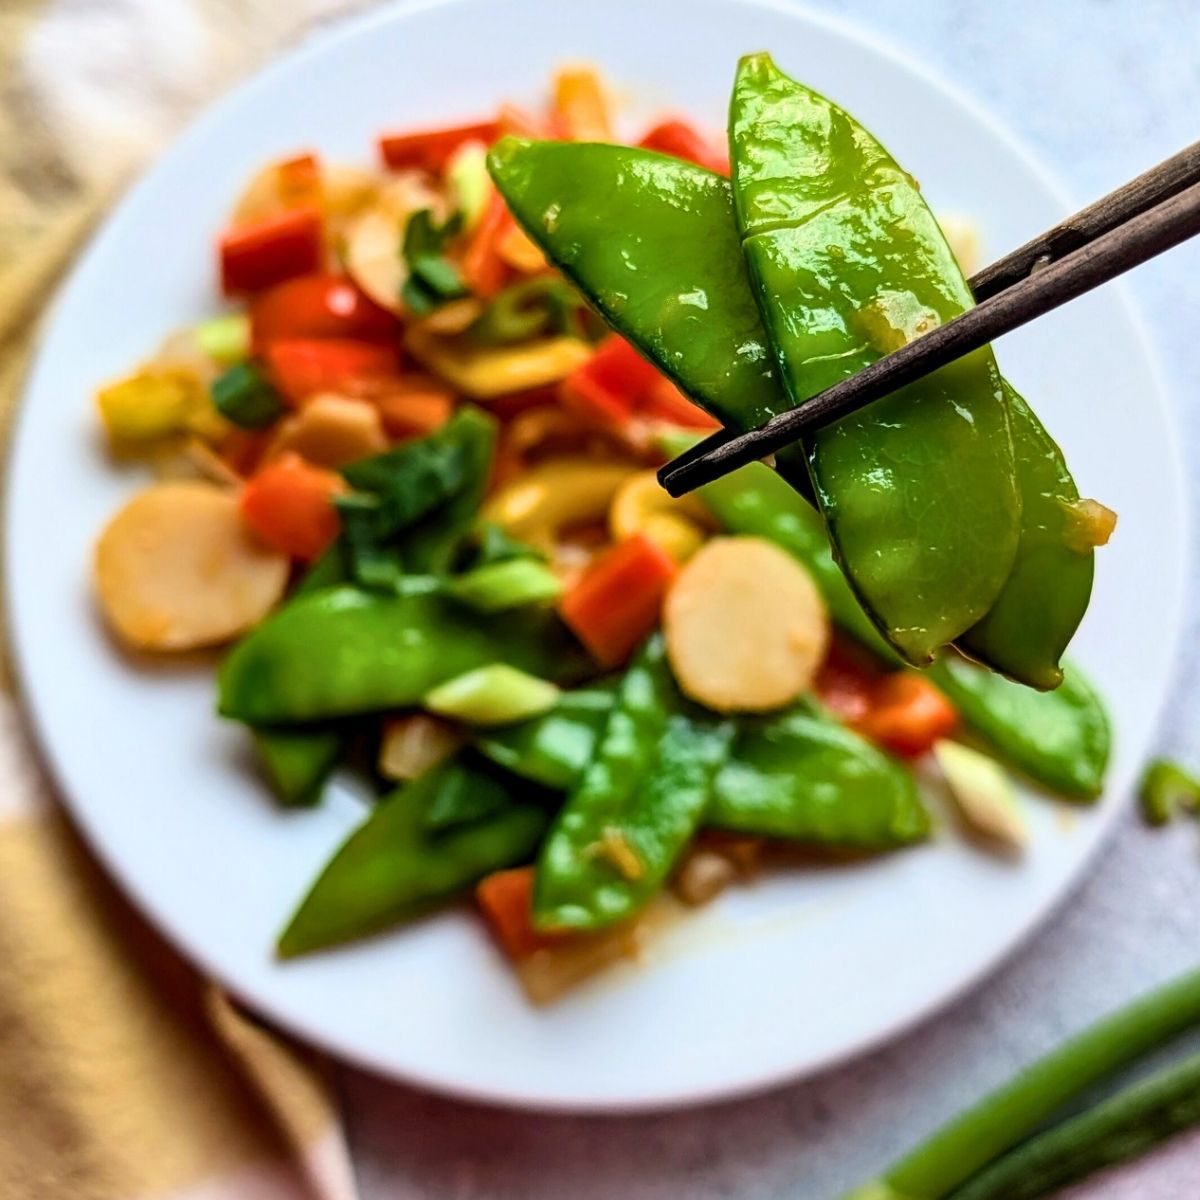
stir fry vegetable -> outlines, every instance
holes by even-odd
[[[659,121],[632,146],[615,146],[612,95],[591,68],[563,70],[544,114],[505,109],[462,126],[385,133],[375,170],[343,169],[305,152],[265,167],[248,185],[215,249],[227,311],[179,332],[96,399],[113,450],[124,459],[186,459],[206,479],[154,484],[114,517],[97,544],[96,588],[108,625],[129,648],[163,653],[231,642],[217,673],[217,712],[244,727],[279,804],[303,809],[352,771],[383,793],[318,878],[278,942],[286,958],[361,937],[470,895],[531,1000],[545,1003],[643,945],[686,906],[713,902],[782,844],[837,847],[861,857],[921,846],[934,830],[923,794],[937,767],[969,830],[1010,851],[1028,836],[1008,768],[1076,800],[1099,794],[1109,749],[1108,724],[1095,693],[1058,661],[1091,593],[1091,550],[1111,532],[1112,513],[1081,499],[1057,448],[985,352],[813,439],[674,501],[655,479],[667,456],[722,423],[739,430],[764,420],[971,303],[959,269],[914,184],[851,117],[754,56],[742,65],[734,98],[731,153],[679,118]]]

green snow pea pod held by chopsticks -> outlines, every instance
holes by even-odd
[[[929,670],[930,677],[951,699],[967,726],[989,743],[992,749],[1035,781],[1073,798],[1088,800],[1099,794],[1108,760],[1111,739],[1108,719],[1098,695],[1073,666],[1068,666],[1062,686],[1046,692],[1032,690],[965,659],[948,648]],[[761,537],[774,542],[798,559],[811,572],[836,624],[890,664],[897,665],[896,657],[867,618],[833,560],[817,513],[786,483],[762,464],[752,463],[701,488],[697,493],[723,528],[732,533]]]
[[[656,893],[705,814],[714,776],[727,757],[734,725],[683,699],[668,667],[663,639],[655,634],[626,671],[593,757],[550,830],[539,857],[534,890],[534,921],[541,928],[599,929],[632,915]]]
[[[788,407],[776,379],[766,336],[750,289],[735,223],[728,180],[692,164],[641,149],[592,143],[534,142],[508,137],[498,142],[488,157],[489,172],[515,218],[549,258],[582,292],[607,322],[709,412],[738,431],[748,429]]]
[[[1077,524],[1078,490],[1061,452],[1024,399],[1004,380],[1015,455],[1016,477],[1022,505],[1021,531],[1013,566],[1005,585],[987,613],[955,642],[965,653],[1017,681],[1042,690],[1056,688],[1064,679],[1060,659],[1088,608],[1094,572],[1094,550]]]
[[[288,724],[412,706],[437,685],[476,668],[502,661],[529,673],[562,681],[584,666],[582,654],[554,613],[530,609],[495,615],[483,624],[472,611],[440,595],[440,582],[430,577],[409,577],[400,594],[386,595],[343,585],[317,591],[293,601],[265,621],[234,647],[218,670],[219,712],[224,716],[262,725]]]
[[[529,861],[548,821],[544,809],[517,797],[510,783],[468,756],[459,756],[384,797],[336,853],[312,887],[278,941],[279,954],[287,958],[363,936],[427,912],[465,890],[489,872]],[[440,828],[431,819],[448,798],[465,794],[475,797],[479,819]]]
[[[734,202],[751,280],[784,388],[794,406],[971,306],[973,297],[920,190],[867,131],[838,107],[780,73],[766,54],[746,56],[739,65],[730,112]],[[814,490],[841,565],[865,609],[888,640],[909,661],[919,665],[982,618],[999,595],[1015,559],[1020,515],[1007,405],[993,356],[985,348],[814,434],[805,444]]]

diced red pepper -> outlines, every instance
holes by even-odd
[[[263,349],[263,356],[270,378],[285,400],[294,405],[299,405],[312,396],[322,392],[354,392],[359,385],[395,375],[400,368],[401,356],[396,345],[339,338],[293,338],[273,341]]]
[[[387,341],[398,339],[399,324],[394,314],[377,305],[346,276],[318,273],[286,280],[255,297],[250,308],[252,344],[259,353],[271,341],[290,338],[345,338],[372,341]]]
[[[345,485],[338,473],[309,465],[297,454],[287,453],[264,466],[246,483],[242,493],[241,512],[248,527],[265,542],[284,553],[302,561],[312,561],[319,557],[338,535],[340,524],[338,514],[332,503],[333,496],[345,490]]]
[[[533,926],[532,905],[535,869],[532,865],[495,872],[485,877],[476,887],[476,899],[481,911],[498,942],[511,959],[518,962],[539,950],[559,944],[570,934],[540,932]]]
[[[499,135],[499,124],[495,120],[448,128],[395,135],[386,135],[380,138],[379,145],[381,155],[386,166],[394,170],[413,168],[436,173],[442,170],[459,146],[468,141],[481,141],[490,145]]]
[[[878,669],[867,665],[853,647],[849,647],[835,633],[833,645],[815,680],[815,690],[822,703],[847,724],[856,727],[866,716],[873,706],[875,693],[881,677]]]
[[[648,419],[688,428],[713,430],[719,427],[718,421],[689,399],[670,381],[663,377],[656,380],[644,397],[641,415]]]
[[[638,144],[640,147],[690,161],[727,177],[730,173],[730,164],[727,152],[704,137],[684,121],[675,119],[662,122],[648,131]]]
[[[499,247],[505,235],[513,225],[513,220],[501,196],[494,189],[487,210],[472,234],[461,263],[461,273],[464,281],[475,295],[484,299],[491,299],[501,290],[511,274],[510,270],[499,253]]]
[[[219,248],[222,290],[228,295],[259,292],[287,279],[319,270],[323,255],[323,222],[319,211],[311,207],[302,207],[254,223],[232,227],[222,235]]]
[[[695,428],[715,428],[717,423],[684,396],[623,338],[613,335],[605,339],[590,359],[562,382],[561,394],[565,402],[614,424],[623,425],[635,419],[663,421]]]
[[[648,538],[638,534],[609,548],[590,564],[576,583],[561,599],[559,609],[561,617],[598,662],[607,667],[620,666],[657,625],[664,596],[678,569],[673,557]]]
[[[917,757],[927,752],[937,740],[951,734],[958,725],[958,714],[954,707],[938,688],[924,677],[911,672],[898,672],[883,677],[874,690],[871,708],[855,725],[859,732],[897,754],[907,757]]]

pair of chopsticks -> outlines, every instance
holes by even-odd
[[[657,479],[671,496],[679,496],[778,450],[965,355],[1200,233],[1200,146],[1197,142],[979,272],[969,282],[978,303],[975,307],[790,410],[739,436],[723,428],[660,468]]]

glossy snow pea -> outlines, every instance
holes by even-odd
[[[1016,476],[1022,504],[1021,532],[1012,569],[997,599],[983,618],[956,640],[965,653],[1016,680],[1042,690],[1056,688],[1062,681],[1061,657],[1088,608],[1094,572],[1094,551],[1073,544],[1069,534],[1072,504],[1080,495],[1062,453],[1024,399],[1005,381],[1014,449]]]
[[[729,761],[717,771],[705,823],[718,828],[762,836],[875,850],[905,845],[927,837],[931,826],[910,771],[811,703],[805,702],[779,714],[741,719]]]
[[[539,857],[534,894],[534,922],[540,928],[600,929],[633,914],[658,890],[705,814],[714,776],[725,761],[733,736],[734,724],[691,704],[680,695],[670,672],[661,635],[654,635],[639,653],[621,681],[610,717],[579,783],[556,818]]]
[[[279,954],[287,958],[360,937],[429,911],[462,892],[490,872],[529,861],[546,827],[546,810],[519,797],[510,783],[467,756],[443,764],[383,798],[328,863],[278,941]],[[434,819],[452,798],[461,819],[461,798],[473,795],[477,803],[471,817],[447,822]]]
[[[252,730],[254,744],[264,773],[280,802],[288,807],[301,807],[317,803],[323,786],[341,754],[345,740],[342,731],[334,727],[318,726],[275,729],[261,728]]]
[[[752,284],[784,388],[795,406],[931,328],[958,316],[973,303],[968,285],[918,188],[868,132],[837,106],[782,74],[765,54],[746,56],[739,65],[730,112],[734,202]],[[1017,545],[1020,513],[1007,408],[993,354],[985,348],[805,439],[810,478],[839,561],[869,616],[906,659],[918,666],[984,616],[999,594],[1012,567]]]
[[[533,142],[507,137],[489,153],[488,168],[512,214],[551,261],[580,289],[608,323],[714,416],[739,429],[752,427],[788,406],[776,380],[766,337],[750,288],[736,228],[728,180],[687,162],[637,148],[589,143]]]
[[[953,653],[947,653],[930,668],[930,677],[958,709],[965,722],[999,754],[1033,780],[1067,796],[1083,800],[1094,799],[1101,791],[1111,746],[1111,730],[1103,705],[1092,687],[1071,664],[1067,665],[1061,685],[1051,692],[1038,692],[980,667]]]
[[[541,717],[481,733],[475,740],[476,747],[491,760],[515,774],[546,786],[566,791],[574,787],[592,756],[596,743],[612,709],[616,683],[577,689],[564,694],[555,708]]]
[[[1110,739],[1108,722],[1101,700],[1074,667],[1068,666],[1063,684],[1053,691],[1039,692],[1006,679],[948,650],[930,669],[930,676],[955,704],[967,725],[990,743],[993,749],[1037,782],[1074,797],[1087,798],[1099,793],[1107,763]],[[831,557],[818,514],[776,475],[760,464],[751,464],[701,489],[698,495],[728,532],[765,537],[792,553],[811,572],[837,624],[893,665],[897,658],[870,623]]]
[[[254,724],[290,724],[415,705],[434,686],[475,668],[502,661],[532,674],[561,681],[574,677],[582,669],[582,654],[553,612],[517,610],[480,622],[475,614],[445,598],[433,577],[408,577],[399,593],[387,596],[344,585],[320,590],[295,600],[259,625],[228,654],[218,675],[220,714]]]

